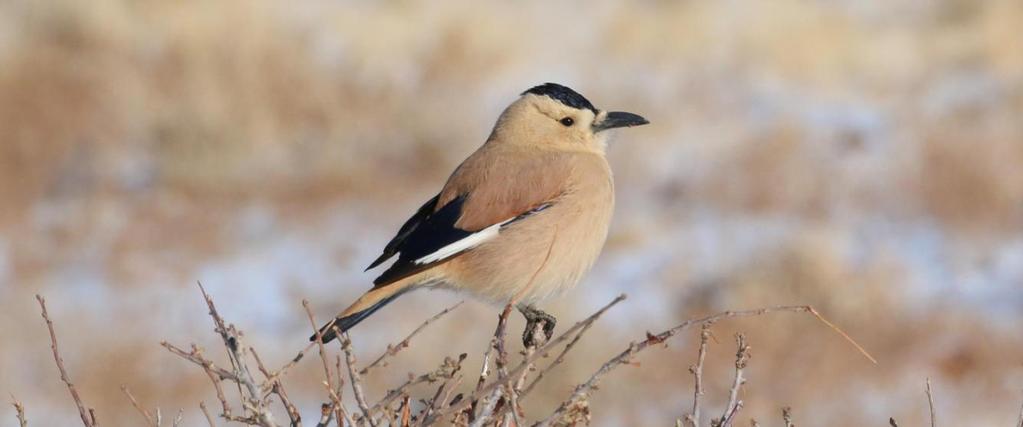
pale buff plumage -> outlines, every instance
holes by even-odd
[[[438,195],[434,212],[456,200],[462,202],[455,228],[478,234],[446,248],[459,251],[454,257],[441,250],[442,261],[428,263],[422,269],[389,282],[379,283],[338,316],[338,320],[352,319],[348,327],[400,294],[419,287],[454,289],[500,304],[513,303],[530,306],[543,299],[575,287],[595,262],[605,242],[614,206],[614,191],[611,171],[605,156],[605,134],[600,126],[613,127],[645,124],[641,117],[624,113],[610,113],[627,116],[624,124],[611,124],[607,112],[569,106],[551,96],[526,93],[503,112],[487,141],[455,170]],[[498,225],[525,213],[535,212],[502,226]],[[462,243],[473,245],[464,251]]]

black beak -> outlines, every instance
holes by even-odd
[[[592,125],[592,129],[594,133],[610,129],[624,127],[630,127],[644,125],[649,123],[649,121],[639,115],[627,112],[608,112],[603,120]]]

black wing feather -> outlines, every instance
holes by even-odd
[[[415,261],[473,233],[454,226],[460,217],[465,196],[459,196],[435,211],[437,196],[422,206],[418,212],[403,225],[396,236],[386,247],[383,254],[369,268],[376,266],[396,253],[400,253],[398,260],[378,277],[374,282],[375,287],[380,287],[422,271],[452,258],[426,264],[417,264]]]
[[[402,246],[405,241],[421,223],[425,222],[435,210],[439,195],[438,194],[421,206],[414,215],[407,220],[401,227],[398,232],[386,246],[382,254],[364,270],[367,271],[379,265],[400,251]]]

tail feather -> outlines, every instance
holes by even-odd
[[[344,333],[404,293],[412,288],[406,287],[398,289],[390,289],[386,287],[371,290],[358,299],[355,303],[335,318],[319,329],[318,333],[311,336],[309,341],[316,341],[319,334],[322,338],[322,343],[328,343],[335,339],[338,332]]]

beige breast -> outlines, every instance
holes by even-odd
[[[590,268],[598,256],[605,242],[614,204],[613,184],[610,169],[604,157],[594,153],[581,152],[563,154],[548,166],[547,174],[561,175],[559,190],[550,207],[534,215],[514,223],[502,230],[499,235],[455,259],[444,269],[448,287],[469,291],[480,297],[502,303],[514,299],[518,302],[532,303],[575,286]],[[544,174],[545,170],[524,168],[523,173],[514,177],[521,183],[531,179],[530,173]]]

